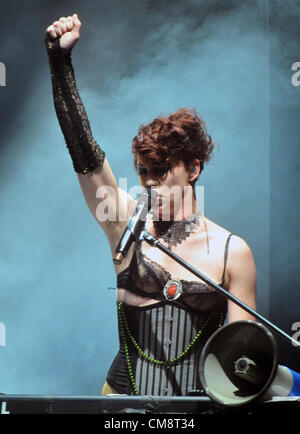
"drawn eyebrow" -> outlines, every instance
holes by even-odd
[[[155,176],[165,176],[167,172],[171,169],[171,165],[169,164],[155,164],[150,167],[149,168],[140,163],[137,163],[136,169],[138,173],[138,174],[143,175],[147,174],[149,171]]]

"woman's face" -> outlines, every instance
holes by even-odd
[[[183,207],[186,214],[192,214],[193,200],[193,188],[191,182],[196,175],[196,180],[198,176],[195,171],[191,177],[191,171],[187,170],[183,162],[180,162],[173,167],[165,163],[155,165],[151,165],[147,159],[137,154],[137,171],[140,183],[145,188],[151,187],[156,191],[158,195],[157,199],[152,208],[152,212],[154,219],[167,221],[176,219],[180,220],[184,218],[183,213]],[[191,212],[188,211],[191,206]]]

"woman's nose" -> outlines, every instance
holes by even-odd
[[[149,187],[159,186],[159,183],[157,179],[150,177],[148,178],[147,178],[146,182],[146,186]]]

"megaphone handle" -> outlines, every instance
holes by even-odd
[[[290,336],[278,327],[244,303],[239,299],[231,294],[226,290],[211,280],[181,258],[162,244],[161,244],[157,238],[145,230],[144,230],[141,237],[151,245],[158,248],[180,264],[181,265],[195,275],[220,292],[227,298],[258,319],[263,323],[268,326],[281,335],[285,338],[296,347],[300,347],[300,344]]]

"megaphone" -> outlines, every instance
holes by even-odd
[[[200,359],[200,378],[205,392],[212,400],[225,406],[239,406],[248,404],[255,400],[267,401],[275,396],[300,396],[300,374],[284,366],[278,364],[278,352],[275,338],[267,328],[258,322],[249,320],[245,321],[238,321],[230,323],[217,330],[209,339],[204,346]]]

